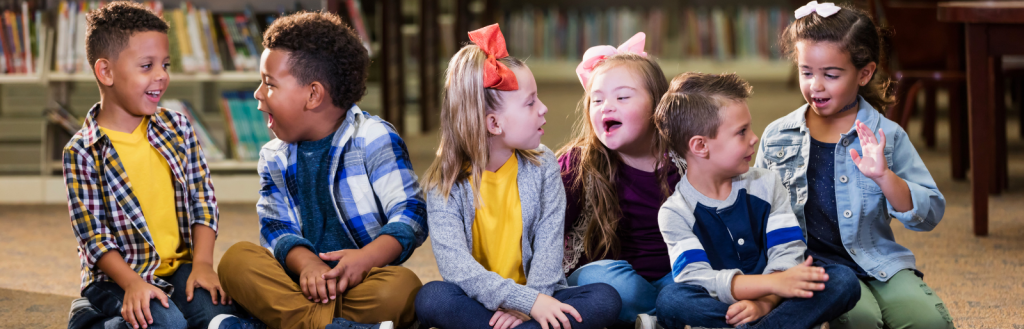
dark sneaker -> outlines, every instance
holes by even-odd
[[[343,318],[335,318],[331,324],[326,326],[325,329],[394,329],[393,322],[387,321],[377,324],[366,324],[358,323],[347,320]]]
[[[257,319],[239,317],[234,315],[224,314],[220,314],[213,318],[209,324],[208,329],[265,329],[267,326]]]

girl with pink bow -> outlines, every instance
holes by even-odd
[[[614,287],[621,297],[622,308],[618,315],[617,326],[632,325],[643,314],[643,324],[651,323],[659,290],[672,282],[668,251],[659,230],[657,214],[663,201],[672,193],[680,177],[676,167],[657,151],[662,143],[653,121],[654,108],[668,88],[667,81],[659,65],[644,52],[645,34],[640,32],[620,46],[595,46],[586,51],[576,71],[585,92],[579,104],[575,137],[559,151],[559,162],[567,197],[565,224],[565,258],[563,266],[571,286],[606,283]]]
[[[440,143],[436,158],[424,176],[422,185],[426,195],[428,224],[439,271],[444,280],[427,283],[418,293],[415,304],[416,313],[423,326],[449,329],[470,328],[544,328],[602,328],[611,325],[621,306],[614,288],[603,284],[569,287],[561,268],[565,200],[557,163],[553,152],[540,143],[547,109],[538,97],[538,89],[532,73],[524,62],[508,55],[504,40],[497,23],[468,33],[472,43],[463,47],[451,60],[447,69],[441,114]]]

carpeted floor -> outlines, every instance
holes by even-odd
[[[990,236],[976,239],[971,233],[969,182],[950,180],[947,130],[944,120],[939,122],[939,145],[933,150],[925,149],[916,124],[910,127],[911,137],[949,203],[942,223],[933,232],[912,232],[893,222],[896,239],[915,253],[919,269],[925,273],[925,280],[945,302],[958,328],[1003,328],[1024,329],[1024,145],[1017,134],[1016,119],[1009,122],[1010,191],[991,198]],[[79,291],[78,257],[65,206],[0,206],[0,250],[5,250],[0,266],[0,328],[65,328],[70,302]],[[582,91],[578,85],[541,85],[540,97],[550,109],[544,142],[553,148],[561,145],[570,132],[575,105]],[[760,133],[767,124],[802,104],[799,94],[778,84],[761,84],[754,82],[755,94],[749,103],[754,121],[754,130]],[[255,207],[251,204],[221,205],[221,228],[215,254],[216,262],[226,249],[238,241],[258,241]],[[415,168],[422,173],[432,160],[437,141],[436,134],[419,135],[405,134]],[[417,273],[424,282],[441,279],[428,242],[405,264]]]

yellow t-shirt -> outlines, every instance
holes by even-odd
[[[190,251],[182,244],[175,204],[175,193],[171,171],[167,161],[149,142],[146,136],[149,119],[147,116],[131,134],[100,127],[110,140],[126,172],[134,195],[139,203],[160,260],[160,263],[154,274],[158,276],[168,276],[173,274],[180,264],[191,261]]]
[[[484,268],[523,285],[527,284],[522,262],[522,232],[523,228],[521,204],[517,181],[518,165],[517,158],[514,153],[497,172],[483,171],[480,189],[482,206],[476,210],[472,228],[473,238],[473,246],[472,255]]]

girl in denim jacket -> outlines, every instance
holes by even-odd
[[[904,130],[880,112],[893,102],[884,92],[886,86],[873,76],[883,53],[877,26],[863,11],[850,7],[812,2],[796,11],[797,18],[783,33],[780,42],[784,50],[798,65],[801,92],[808,104],[769,125],[764,131],[755,166],[776,171],[789,191],[792,206],[806,237],[809,255],[815,259],[815,265],[839,264],[851,267],[861,280],[862,297],[853,310],[830,323],[835,328],[953,328],[952,321],[940,298],[923,282],[911,251],[895,242],[890,223],[893,216],[911,231],[931,231],[943,217],[945,200]]]

